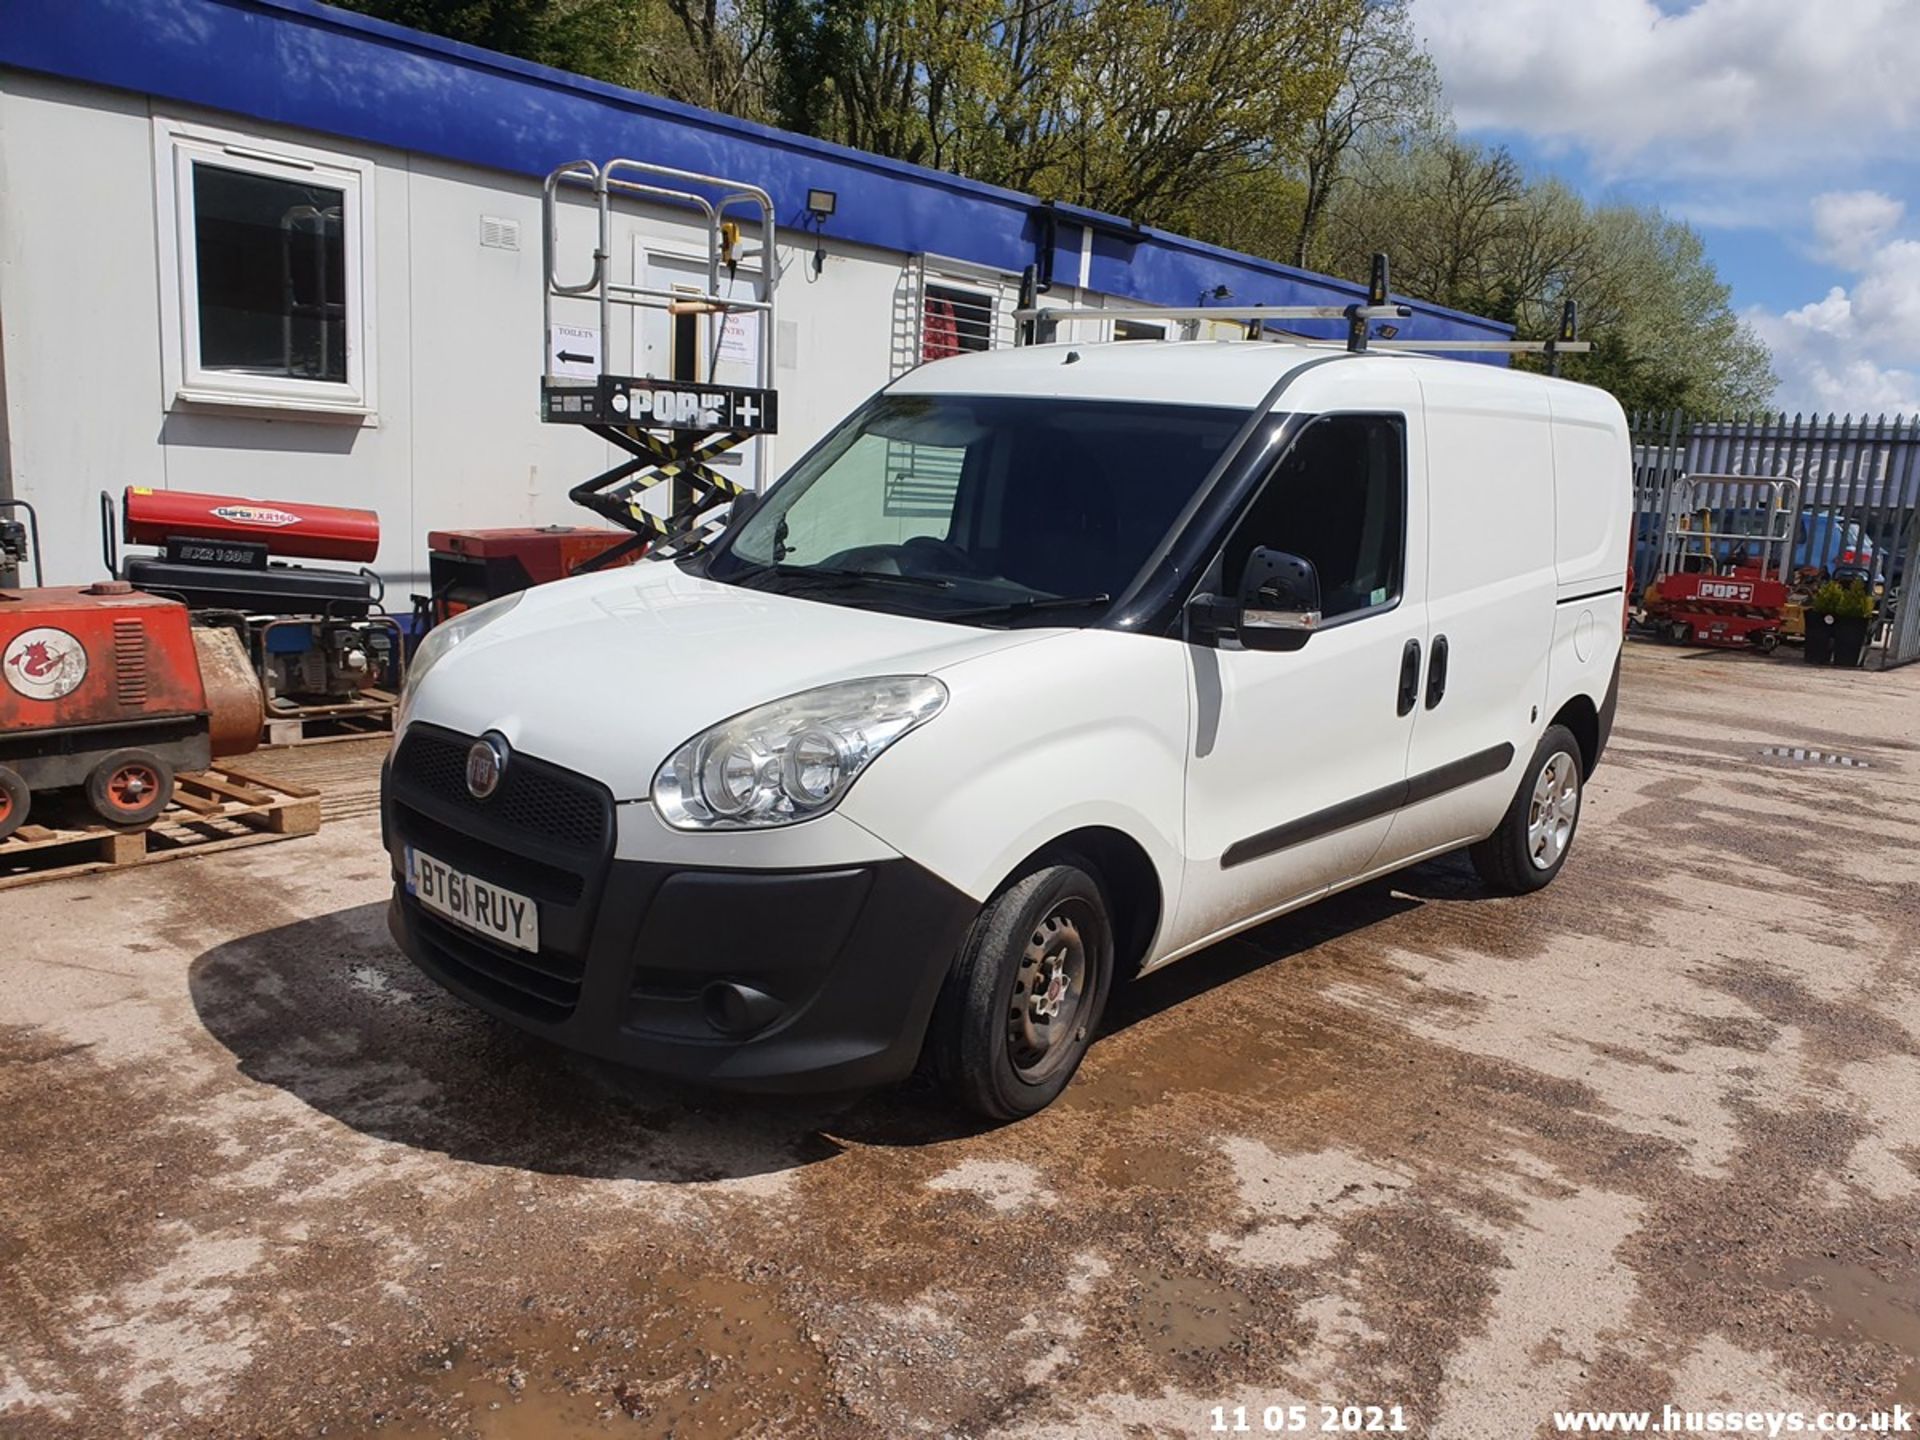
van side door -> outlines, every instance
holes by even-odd
[[[1187,765],[1186,876],[1168,952],[1191,946],[1303,901],[1366,868],[1387,832],[1404,783],[1411,718],[1405,695],[1425,638],[1425,486],[1412,458],[1421,453],[1418,387],[1376,372],[1367,400],[1402,400],[1405,407],[1319,415],[1302,427],[1230,532],[1202,587],[1231,595],[1255,547],[1283,550],[1311,561],[1319,575],[1323,621],[1296,650],[1246,650],[1228,637],[1212,643],[1190,636],[1190,733]]]
[[[1544,714],[1556,595],[1556,507],[1552,417],[1545,386],[1515,385],[1510,374],[1492,367],[1452,363],[1423,367],[1428,453],[1428,660],[1409,758],[1409,798],[1382,852],[1382,862],[1413,858],[1480,838],[1492,830],[1512,799],[1519,774],[1549,717]]]

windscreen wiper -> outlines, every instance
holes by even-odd
[[[935,577],[882,572],[859,569],[792,565],[776,562],[765,568],[767,572],[786,578],[866,582],[923,589],[949,590],[955,587],[953,581]]]
[[[1080,609],[1111,604],[1112,597],[1108,592],[1078,596],[1031,596],[998,604],[943,612],[932,618],[953,619],[1004,616],[1011,618],[1042,611]]]

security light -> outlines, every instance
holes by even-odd
[[[807,192],[806,208],[813,217],[823,220],[833,215],[837,206],[837,193],[831,190],[810,188]]]

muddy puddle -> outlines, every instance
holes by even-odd
[[[1920,1400],[1920,1275],[1914,1268],[1886,1269],[1836,1256],[1791,1262],[1770,1283],[1804,1298],[1813,1304],[1810,1328],[1821,1340],[1872,1348],[1878,1360],[1896,1373],[1892,1393],[1905,1402]]]
[[[405,1422],[366,1427],[359,1435],[394,1440],[473,1436],[478,1440],[562,1440],[611,1434],[716,1437],[818,1433],[834,1408],[825,1358],[793,1319],[782,1312],[764,1290],[734,1277],[689,1274],[669,1267],[652,1276],[647,1292],[611,1326],[582,1316],[552,1316],[497,1338],[456,1342],[422,1359]]]

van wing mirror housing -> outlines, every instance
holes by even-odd
[[[1251,552],[1233,597],[1204,594],[1194,595],[1188,606],[1189,618],[1201,636],[1215,637],[1231,631],[1244,649],[1281,651],[1301,648],[1322,621],[1318,574],[1311,561],[1287,552],[1260,547]]]
[[[1258,546],[1249,557],[1238,588],[1236,628],[1243,648],[1279,650],[1299,648],[1322,622],[1319,578],[1312,562],[1289,552]]]

